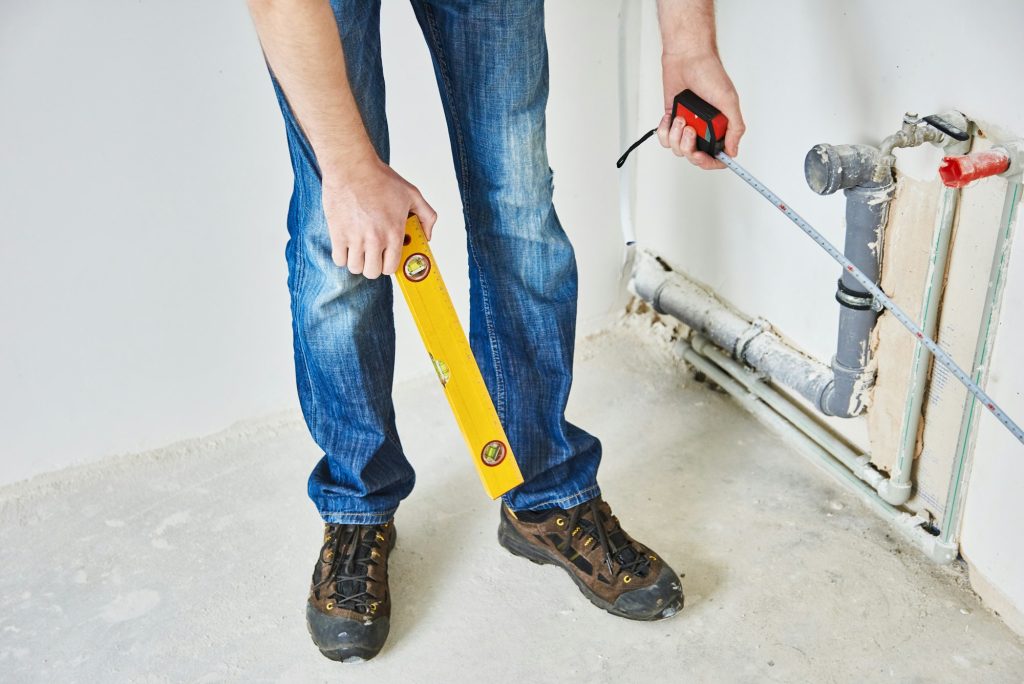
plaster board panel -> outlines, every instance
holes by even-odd
[[[899,177],[883,240],[883,262],[881,282],[884,291],[919,323],[922,318],[924,296],[942,188],[938,179],[923,181],[905,175]],[[882,315],[876,325],[872,344],[877,373],[867,418],[870,437],[872,462],[883,471],[890,472],[895,464],[900,441],[916,341],[892,315]]]

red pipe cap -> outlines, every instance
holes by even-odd
[[[1009,168],[1010,160],[1006,154],[1000,151],[984,151],[961,156],[944,157],[939,167],[939,174],[946,187],[961,188],[978,179],[998,175],[1004,172]]]

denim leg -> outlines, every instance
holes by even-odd
[[[470,261],[470,342],[523,473],[525,483],[505,496],[506,503],[515,510],[574,506],[599,494],[595,478],[601,454],[600,441],[565,420],[564,413],[571,385],[577,296],[577,272],[573,250],[552,205],[552,173],[548,163],[545,138],[545,112],[548,90],[548,62],[542,0],[411,0],[431,53],[447,119],[466,223]]]
[[[285,250],[289,271],[296,374],[299,399],[309,430],[324,454],[308,480],[308,493],[325,521],[337,523],[376,523],[388,519],[414,486],[414,472],[403,453],[396,427],[391,396],[394,360],[393,294],[390,277],[371,281],[334,265],[322,202],[320,172],[312,149],[289,107],[284,93],[275,79],[274,84],[283,113],[295,180],[288,216],[289,241]],[[342,39],[351,86],[369,134],[382,159],[388,160],[388,136],[384,105],[384,82],[380,56],[379,3],[365,0],[334,0],[332,4]]]

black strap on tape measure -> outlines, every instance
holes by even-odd
[[[651,129],[630,146],[627,149],[616,162],[616,168],[621,168],[626,161],[629,154],[653,135],[655,134],[657,129]]]

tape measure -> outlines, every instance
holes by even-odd
[[[440,273],[419,220],[413,215],[407,221],[400,269],[395,275],[472,458],[486,492],[495,499],[523,482],[520,470]]]
[[[723,151],[725,135],[728,123],[727,118],[713,106],[688,89],[676,96],[673,106],[673,120],[680,116],[697,130],[696,147],[720,161],[778,209],[824,250],[872,295],[876,305],[888,310],[932,355],[943,366],[1009,430],[1017,440],[1024,444],[1024,432],[968,374],[896,304],[885,294],[883,290],[854,265],[849,259],[777,195]],[[616,165],[621,166],[629,152],[655,131],[651,131],[627,151]]]
[[[723,154],[725,136],[728,124],[727,118],[712,105],[688,89],[680,93],[674,98],[673,107],[673,121],[680,117],[684,119],[686,125],[692,127],[696,133],[696,145],[697,149],[712,156]]]

